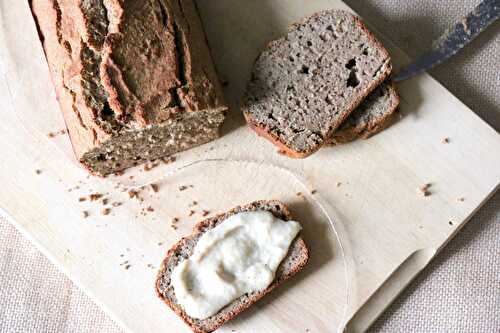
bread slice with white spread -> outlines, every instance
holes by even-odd
[[[329,10],[317,13],[290,28],[287,35],[270,43],[258,58],[255,63],[242,105],[245,117],[250,127],[279,147],[280,151],[291,157],[302,158],[309,156],[323,146],[349,115],[377,87],[390,75],[392,68],[389,53],[367,28],[357,16],[343,10]]]
[[[262,211],[271,213],[276,218],[287,224],[291,221],[291,215],[286,205],[279,201],[258,201],[243,206],[239,206],[227,212],[205,220],[196,225],[191,235],[183,238],[170,249],[160,268],[156,282],[156,291],[159,297],[196,333],[204,333],[214,331],[226,322],[239,314],[283,282],[299,272],[307,263],[309,259],[309,252],[303,239],[299,235],[292,239],[285,257],[279,264],[271,283],[264,289],[246,293],[230,302],[216,313],[204,319],[198,319],[188,315],[185,308],[181,305],[175,291],[173,279],[174,272],[180,264],[196,255],[195,249],[203,235],[212,230],[232,217],[241,213]]]

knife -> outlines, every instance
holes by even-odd
[[[437,41],[430,52],[422,56],[413,63],[400,71],[393,79],[396,82],[405,80],[417,75],[429,69],[451,57],[468,44],[492,23],[500,17],[500,0],[484,0],[467,16],[462,18],[442,35]]]

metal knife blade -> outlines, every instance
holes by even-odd
[[[432,50],[418,59],[416,61],[400,71],[393,79],[396,82],[408,79],[431,68],[449,58],[455,54],[480,34],[483,30],[500,17],[500,0],[485,0],[478,5],[468,16],[464,17],[451,28],[445,32],[442,36],[435,44]]]

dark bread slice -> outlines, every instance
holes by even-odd
[[[286,205],[279,201],[273,200],[269,201],[257,201],[244,206],[239,206],[227,212],[201,222],[196,225],[191,235],[183,238],[170,249],[161,265],[156,282],[156,291],[158,296],[196,333],[212,332],[231,319],[239,314],[283,282],[299,272],[307,263],[309,259],[309,252],[305,243],[299,235],[292,243],[288,253],[281,263],[277,270],[275,279],[267,289],[261,291],[243,295],[222,309],[216,314],[204,320],[195,319],[187,315],[176,301],[176,297],[171,282],[171,273],[178,263],[191,255],[199,239],[207,230],[211,229],[231,216],[237,213],[248,211],[265,210],[270,212],[275,216],[286,221],[291,220],[291,215]]]
[[[391,122],[399,104],[400,98],[392,81],[386,81],[367,97],[363,103],[354,111],[349,116],[344,122],[333,134],[328,140],[328,144],[335,145],[349,142],[358,138],[367,139],[376,134],[388,126]]]
[[[389,54],[382,45],[368,30],[359,18],[345,11],[337,10],[331,10],[318,13],[290,27],[288,34],[282,38],[271,42],[256,61],[242,104],[245,117],[251,128],[277,145],[288,156],[300,158],[306,157],[318,150],[358,105],[378,86],[388,77],[392,68]]]

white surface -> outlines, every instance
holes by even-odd
[[[403,123],[404,125],[404,121],[403,121],[399,123],[394,127],[394,130],[387,131],[388,133],[395,130],[398,126],[402,126]],[[365,147],[367,143],[362,143],[358,144],[355,145],[359,146],[356,148],[356,150],[361,149],[363,148],[359,148],[365,145]],[[359,198],[359,194],[361,193],[356,193],[356,191],[352,191],[355,193],[353,195],[357,198]],[[415,195],[415,187],[412,187],[412,195]],[[344,148],[347,150],[345,151],[350,150],[352,154],[353,147],[350,148]],[[351,157],[351,155],[347,155],[347,162],[349,162],[349,157]],[[341,207],[342,206],[347,205],[344,203],[340,202]],[[385,136],[390,138],[390,135],[388,134]],[[333,170],[337,170],[338,169],[332,168]],[[439,193],[438,195],[437,193],[438,198],[440,197]],[[386,146],[386,144],[384,141],[384,146]],[[415,121],[415,123],[418,123],[418,121]],[[436,141],[440,143],[440,140]],[[453,138],[454,137],[450,135],[450,137],[451,137]],[[354,157],[359,157],[355,155]],[[407,117],[406,120],[407,121],[408,121]],[[428,92],[426,93],[431,93],[429,92]],[[380,139],[378,140],[383,140],[381,139]],[[264,147],[264,145],[261,146]],[[346,162],[345,159],[344,162]],[[356,171],[356,169],[353,170]],[[483,132],[482,134],[484,134]],[[361,157],[363,157],[362,155]],[[335,166],[334,164],[333,166]],[[424,167],[426,167],[425,165]],[[340,171],[339,173],[341,173]],[[494,174],[493,176],[495,176]],[[496,179],[498,179],[497,177]],[[418,185],[417,183],[416,185]],[[445,192],[444,190],[443,192]],[[349,220],[351,220],[350,218]],[[420,113],[419,114],[420,116]],[[390,144],[390,141],[389,142]],[[342,158],[342,155],[341,156]]]

